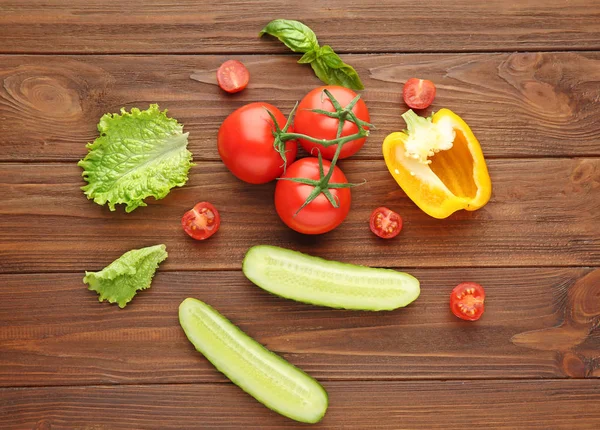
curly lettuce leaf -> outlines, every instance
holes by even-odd
[[[127,252],[99,272],[86,272],[83,282],[88,285],[88,289],[98,293],[100,302],[107,300],[111,303],[117,303],[120,308],[124,308],[136,294],[138,290],[150,288],[152,279],[159,264],[167,258],[166,246],[162,244],[140,249],[135,249]]]
[[[100,135],[94,142],[87,145],[89,151],[86,157],[77,164],[84,169],[82,176],[89,184],[81,188],[88,198],[100,205],[108,204],[110,210],[114,212],[116,204],[125,204],[127,214],[141,206],[147,206],[143,199],[151,196],[157,199],[164,198],[174,186],[181,187],[187,182],[189,169],[192,165],[192,153],[187,149],[188,133],[183,133],[183,126],[174,119],[166,116],[167,110],[161,112],[157,104],[153,104],[144,112],[134,107],[129,114],[123,107],[120,114],[105,114],[100,120],[98,127]]]

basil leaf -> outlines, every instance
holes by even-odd
[[[337,85],[361,91],[364,87],[355,69],[343,62],[335,52],[330,48],[321,50],[317,55],[317,59],[310,64],[318,78],[327,84],[333,85]]]
[[[349,65],[343,62],[330,46],[326,45],[319,47],[317,38],[315,34],[309,27],[298,21],[281,19],[277,19],[270,22],[259,34],[259,36],[266,34],[276,37],[294,52],[300,52],[304,54],[297,63],[303,64],[310,63],[315,73],[320,80],[327,84],[338,85],[357,90],[362,90],[364,87],[355,69]]]
[[[317,51],[316,50],[312,50],[307,52],[298,60],[298,63],[302,64],[311,63],[316,59],[317,55]]]
[[[337,55],[329,45],[325,45],[318,51],[318,56],[323,58],[324,62],[330,67],[335,69],[340,68],[344,66],[344,64],[340,57]]]
[[[281,19],[276,19],[267,24],[260,32],[259,36],[266,34],[276,37],[294,52],[300,52],[305,53],[319,49],[317,38],[315,34],[309,27],[298,21]]]

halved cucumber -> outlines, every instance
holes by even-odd
[[[212,307],[196,299],[187,298],[179,306],[179,319],[182,327],[191,343],[220,371],[242,389],[269,408],[294,420],[307,423],[317,423],[324,415],[328,405],[328,396],[323,387],[314,379],[279,356],[270,351],[247,335]]]
[[[290,250],[273,246],[259,245],[249,249],[243,261],[243,271],[247,278],[260,287],[267,291],[282,297],[306,303],[337,308],[372,311],[391,310],[405,306],[414,301],[420,294],[420,285],[418,280],[409,274],[388,269],[373,268],[331,261]]]

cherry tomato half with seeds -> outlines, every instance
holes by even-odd
[[[227,60],[217,69],[217,81],[220,88],[229,93],[234,93],[242,91],[248,84],[250,76],[248,71],[244,64],[236,60]]]
[[[436,95],[436,87],[432,81],[414,78],[410,78],[405,84],[403,90],[403,98],[405,103],[412,109],[425,109],[431,105]]]
[[[220,226],[220,216],[217,210],[211,203],[205,202],[200,202],[184,214],[181,221],[184,230],[191,238],[198,240],[203,240],[208,238],[217,232]]]
[[[372,232],[380,238],[389,239],[397,236],[401,231],[403,224],[402,219],[399,214],[385,207],[379,207],[373,211],[370,217],[370,228]]]
[[[482,315],[484,311],[485,292],[482,286],[473,282],[464,282],[455,287],[451,292],[450,301],[450,307],[454,315],[463,320],[472,321],[478,320]]]
[[[294,131],[318,139],[332,140],[336,138],[340,120],[322,114],[310,111],[316,109],[335,112],[334,106],[323,90],[327,89],[339,103],[342,107],[346,107],[357,94],[350,89],[339,86],[324,86],[313,89],[300,101],[294,121]],[[324,159],[332,160],[338,146],[336,145],[326,147],[300,138],[299,142],[308,153],[316,157],[318,149]],[[343,159],[354,154],[362,148],[367,137],[345,142],[338,158]],[[370,122],[370,114],[362,97],[351,110],[357,118],[366,122]],[[358,133],[357,125],[349,121],[345,121],[340,138]]]

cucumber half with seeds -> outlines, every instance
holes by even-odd
[[[249,249],[243,261],[243,271],[246,277],[256,285],[269,292],[282,297],[305,303],[336,308],[371,311],[390,310],[405,306],[416,300],[420,293],[420,285],[418,280],[409,274],[388,269],[373,268],[331,261],[290,250],[273,246],[259,245]]]
[[[307,423],[315,423],[321,420],[325,413],[328,405],[328,396],[323,387],[314,379],[276,354],[270,351],[247,335],[212,307],[196,299],[187,298],[180,304],[179,311],[180,323],[188,339],[214,366],[238,386],[270,409],[294,420]]]

